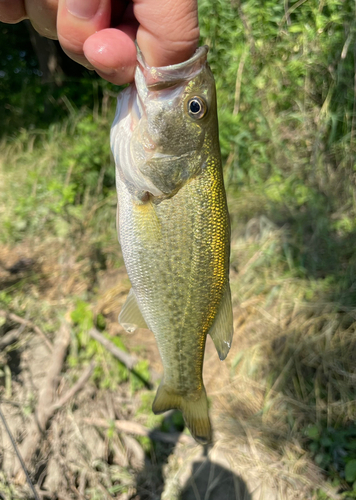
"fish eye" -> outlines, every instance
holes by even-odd
[[[188,100],[187,106],[187,110],[190,117],[194,119],[201,119],[206,114],[207,110],[207,106],[205,100],[200,97],[196,96],[194,96]]]

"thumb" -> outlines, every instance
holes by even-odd
[[[199,36],[197,0],[134,0],[134,15],[139,23],[139,27],[137,33],[137,42],[141,50],[146,61],[149,66],[163,66],[180,63],[190,58],[198,46]]]

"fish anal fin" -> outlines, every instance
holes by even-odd
[[[183,417],[186,425],[190,431],[194,439],[201,444],[206,444],[212,442],[212,431],[208,411],[208,404],[206,394],[204,387],[202,388],[200,396],[198,399],[190,400],[182,396],[177,394],[162,382],[159,387],[154,401],[152,407],[152,409],[155,414],[159,414],[172,409],[177,409],[182,411]]]
[[[137,328],[148,328],[140,310],[134,291],[131,289],[123,306],[119,315],[119,322],[124,329],[129,333],[133,333]]]
[[[222,299],[220,305],[216,318],[209,332],[218,353],[220,360],[224,360],[229,352],[231,346],[233,334],[233,318],[230,286],[227,286]]]

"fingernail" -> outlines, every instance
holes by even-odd
[[[100,0],[66,0],[66,5],[67,9],[72,15],[82,19],[91,19],[97,12],[100,4]]]
[[[114,76],[117,72],[116,70],[111,68],[99,67],[97,66],[95,69],[101,73],[102,73],[106,76]]]

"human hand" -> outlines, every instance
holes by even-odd
[[[194,52],[198,44],[199,36],[197,9],[197,0],[0,0],[0,21],[7,23],[16,23],[24,19],[29,18],[35,29],[46,38],[58,39],[63,49],[71,58],[87,67],[94,69],[105,79],[119,85],[132,81],[136,62],[135,38],[149,66],[162,66],[178,63],[188,59]]]

